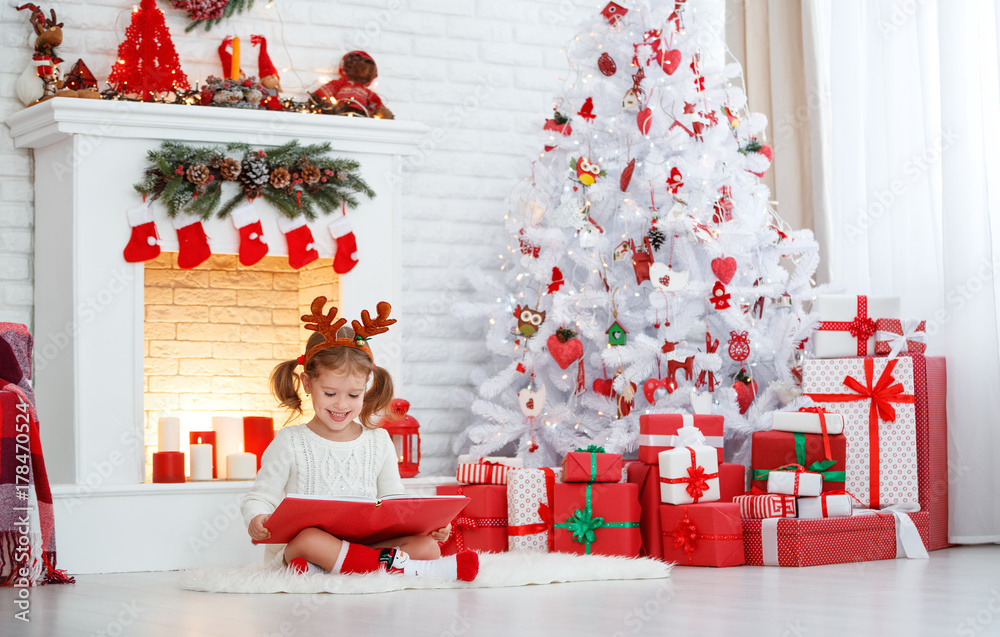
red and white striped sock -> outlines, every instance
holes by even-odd
[[[374,549],[362,545],[343,542],[340,554],[333,571],[341,573],[369,573],[384,569],[390,572],[397,572],[410,576],[434,576],[465,581],[472,581],[476,578],[479,568],[478,554],[472,551],[464,551],[456,555],[444,557],[434,560],[413,560],[404,552],[397,548]]]

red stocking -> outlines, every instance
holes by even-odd
[[[278,217],[279,228],[286,238],[288,246],[288,259],[290,267],[294,269],[299,269],[319,258],[314,238],[303,216],[295,219],[288,219],[284,217]]]
[[[239,250],[239,262],[245,266],[251,266],[259,262],[268,253],[268,246],[262,232],[260,217],[251,201],[234,209],[231,215],[234,224],[238,230],[240,239]]]
[[[205,262],[211,255],[208,239],[204,231],[201,220],[196,216],[188,215],[181,213],[172,222],[177,232],[179,245],[178,266],[183,269],[191,269]]]
[[[346,274],[358,264],[357,251],[357,242],[348,218],[344,215],[334,220],[328,226],[330,233],[336,242],[336,252],[333,267],[336,274]]]
[[[127,210],[129,224],[132,228],[131,237],[124,251],[124,257],[127,262],[133,263],[147,261],[158,257],[161,251],[158,234],[154,221],[150,204],[143,203],[132,207]]]

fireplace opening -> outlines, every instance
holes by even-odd
[[[298,270],[291,269],[285,256],[268,256],[250,268],[240,265],[236,255],[214,255],[197,268],[184,270],[177,266],[177,252],[163,252],[157,259],[145,262],[144,355],[144,424],[146,482],[152,481],[152,453],[158,449],[158,418],[168,416],[180,418],[180,447],[189,470],[189,431],[210,431],[212,416],[265,416],[273,418],[276,429],[284,425],[290,413],[278,406],[269,389],[268,377],[278,362],[298,357],[311,333],[303,328],[300,319],[316,296],[323,295],[338,307],[341,296],[340,277],[333,271],[331,258],[322,258]]]

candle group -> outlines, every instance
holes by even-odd
[[[242,423],[239,418],[226,416],[212,416],[212,427],[216,434],[216,446],[215,450],[217,473],[219,478],[228,479],[227,456],[241,452]]]
[[[268,417],[248,416],[243,418],[228,416],[212,416],[212,431],[189,431],[189,480],[194,481],[205,481],[217,478],[232,480],[253,480],[260,467],[261,456],[274,437],[273,419]],[[153,482],[185,482],[185,453],[180,451],[180,418],[165,416],[158,419],[158,450],[153,453]]]

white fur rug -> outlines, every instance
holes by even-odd
[[[367,594],[412,589],[508,587],[569,582],[608,580],[657,579],[669,577],[670,565],[654,559],[580,555],[519,551],[510,553],[480,554],[480,573],[474,582],[457,582],[434,577],[410,577],[382,572],[362,575],[346,575],[322,573],[297,574],[277,563],[240,567],[214,567],[180,572],[178,582],[182,588],[195,591],[226,593],[307,593]]]

